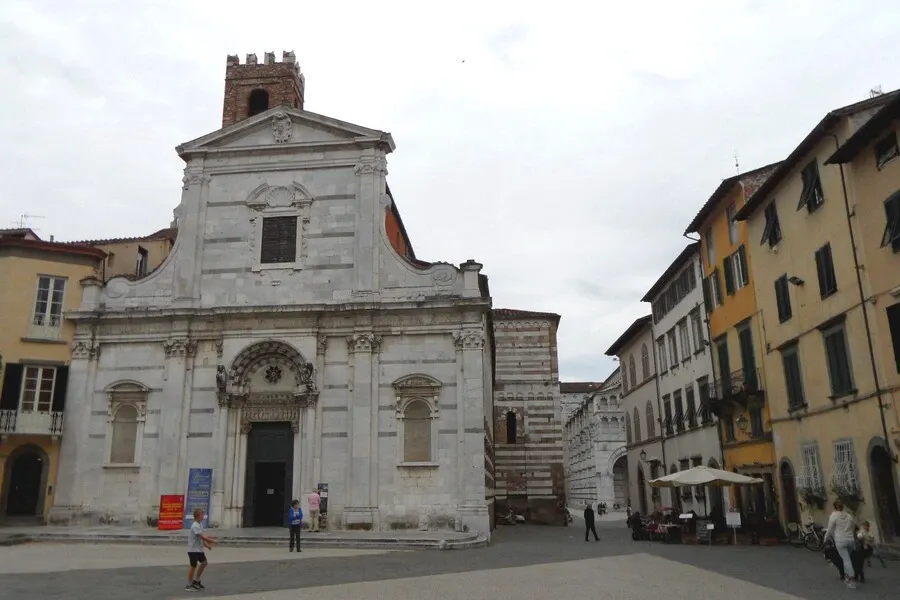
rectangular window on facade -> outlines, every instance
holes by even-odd
[[[750,428],[751,426],[750,436],[756,438],[762,436],[764,432],[764,428],[763,413],[761,408],[755,407],[749,410],[750,418]]]
[[[706,231],[705,239],[707,258],[707,262],[710,267],[716,264],[716,258],[714,241],[713,236],[713,229],[711,228]]]
[[[677,342],[675,333],[674,328],[668,333],[669,351],[669,356],[671,367],[673,368],[677,367],[678,363],[678,353]]]
[[[900,147],[898,147],[898,140],[896,132],[892,132],[874,144],[874,150],[876,163],[878,170],[882,170],[887,164],[891,162],[900,155]]]
[[[692,349],[691,351],[690,337],[688,329],[687,320],[685,319],[678,325],[682,356],[682,360],[688,360],[691,356]]]
[[[149,254],[148,250],[140,246],[138,248],[136,271],[136,276],[140,278],[144,277],[148,274],[149,268]]]
[[[693,336],[693,340],[695,352],[702,352],[705,347],[705,337],[703,331],[703,323],[701,314],[698,309],[691,313],[690,317]]]
[[[664,423],[665,431],[667,435],[673,435],[673,420],[671,400],[669,395],[663,396],[664,418]]]
[[[824,203],[824,195],[818,169],[817,163],[814,159],[802,170],[801,175],[803,186],[800,199],[797,208],[798,211],[805,207],[809,213],[812,213]]]
[[[720,279],[720,275],[718,269],[715,269],[710,275],[709,279],[710,283],[710,289],[712,302],[714,307],[722,306],[722,291]]]
[[[883,235],[881,247],[891,246],[894,252],[900,252],[900,191],[892,195],[884,202],[884,206],[886,215],[886,226]]]
[[[769,247],[773,247],[779,243],[782,239],[782,233],[778,216],[776,204],[773,200],[765,209],[765,225],[762,237],[760,241],[760,245],[768,244]]]
[[[52,404],[56,370],[52,367],[45,367],[27,366],[24,371],[24,376],[19,407],[22,412],[50,412]]]
[[[743,288],[749,284],[749,277],[748,266],[745,248],[742,244],[736,252],[729,256],[727,260],[732,264],[730,269],[732,281],[731,286],[731,294]]]
[[[285,216],[283,217],[263,217],[260,262],[264,264],[294,263],[297,259],[297,216]]]
[[[697,426],[697,410],[693,385],[691,384],[685,388],[686,414],[689,427],[693,428]]]
[[[36,327],[47,328],[59,328],[62,322],[61,318],[66,279],[57,277],[45,276],[39,276],[32,325]]]
[[[792,318],[792,310],[789,292],[789,283],[786,273],[774,281],[775,292],[778,317],[780,322],[784,323]]]
[[[680,390],[676,390],[673,394],[674,406],[675,413],[674,417],[675,421],[675,426],[678,432],[684,431],[685,427],[684,414],[684,408],[682,400],[682,394]]]
[[[704,376],[697,380],[697,386],[700,405],[698,412],[701,424],[706,424],[711,422],[711,416],[707,407],[710,397],[710,390],[708,377]]]
[[[837,285],[830,243],[829,242],[815,252],[815,259],[820,295],[823,299],[832,295],[837,292]]]
[[[824,488],[824,482],[820,465],[817,443],[813,442],[801,445],[801,469],[798,478],[798,487],[802,489],[818,489],[820,490]]]
[[[856,462],[853,444],[851,440],[840,440],[834,442],[833,448],[834,454],[834,472],[833,479],[836,486],[843,491],[848,491],[857,490],[859,486],[858,469]]]
[[[887,308],[886,310],[889,326],[897,372],[900,373],[900,302]]]
[[[661,337],[657,339],[657,351],[659,366],[660,373],[664,373],[668,370],[666,350],[665,343],[665,336],[661,336]]]
[[[733,204],[727,208],[726,213],[729,229],[729,241],[732,246],[738,243],[739,237],[739,225],[735,218],[736,210],[736,206]]]
[[[806,405],[802,382],[802,378],[799,358],[798,345],[793,345],[781,350],[782,359],[789,410],[797,409]]]
[[[847,344],[846,327],[842,324],[824,331],[823,336],[830,382],[833,396],[843,395],[854,391],[854,387],[851,364]]]

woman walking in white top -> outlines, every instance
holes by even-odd
[[[843,503],[839,500],[835,500],[833,504],[834,510],[830,516],[825,536],[825,543],[833,542],[842,560],[844,566],[845,582],[848,588],[856,588],[854,581],[855,573],[850,553],[855,549],[857,525],[853,516],[845,511]]]

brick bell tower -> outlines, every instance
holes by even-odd
[[[277,106],[285,106],[302,110],[304,103],[305,79],[296,60],[294,52],[283,52],[282,62],[275,62],[275,52],[265,52],[263,64],[258,64],[256,54],[247,54],[245,64],[241,64],[237,55],[227,56],[222,124],[223,128]]]

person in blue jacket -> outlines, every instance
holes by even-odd
[[[290,542],[289,551],[293,551],[296,542],[296,548],[297,552],[301,552],[300,543],[300,537],[303,514],[299,500],[294,499],[292,502],[288,512],[288,520],[290,535]]]

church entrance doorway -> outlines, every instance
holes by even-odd
[[[285,526],[292,487],[293,471],[294,435],[290,423],[284,422],[253,423],[247,437],[246,482],[243,521],[244,527]]]
[[[44,475],[45,462],[42,456],[35,450],[29,448],[22,452],[10,457],[6,507],[6,515],[11,517],[26,516],[34,516],[43,510],[41,494]]]

